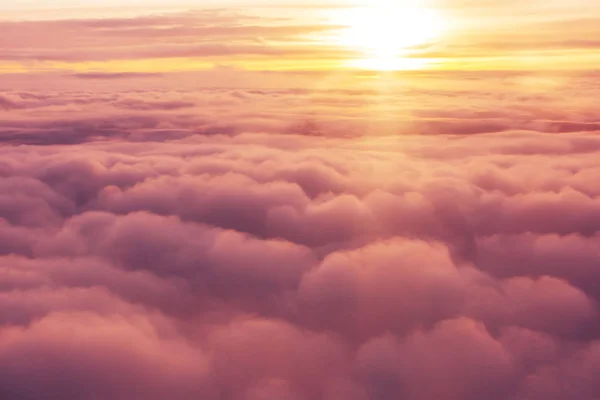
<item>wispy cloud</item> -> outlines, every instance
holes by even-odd
[[[119,70],[146,72],[153,66],[163,71],[198,68],[197,62],[205,62],[204,68],[223,63],[249,69],[289,69],[293,68],[331,70],[347,65],[347,61],[361,56],[359,48],[344,47],[331,39],[331,34],[343,27],[335,23],[335,7],[328,5],[326,11],[308,5],[301,8],[305,14],[311,10],[317,18],[295,17],[283,7],[267,15],[265,9],[240,8],[171,13],[137,17],[24,21],[0,21],[0,61],[31,70],[72,69],[80,72],[93,67],[85,63],[94,62],[93,68],[101,68],[108,72]],[[525,3],[510,9],[521,7],[524,13],[510,17],[503,14],[495,2],[476,8],[452,2],[445,4],[437,4],[449,29],[431,42],[408,52],[408,57],[434,60],[435,68],[492,68],[495,62],[498,69],[549,69],[549,60],[565,69],[592,69],[596,61],[595,55],[581,51],[596,48],[599,44],[592,39],[599,33],[596,21],[583,6],[573,7],[568,14],[562,9],[552,9],[542,17],[532,12]],[[176,58],[176,63],[157,64],[155,60],[166,60]]]

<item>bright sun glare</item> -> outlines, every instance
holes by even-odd
[[[369,0],[368,5],[340,10],[335,19],[343,26],[348,27],[342,30],[337,40],[340,44],[362,53],[362,58],[358,60],[353,60],[352,64],[357,67],[378,70],[417,69],[424,66],[424,60],[417,58],[408,57],[414,47],[427,44],[440,36],[443,30],[443,20],[434,10],[421,5],[418,0]]]

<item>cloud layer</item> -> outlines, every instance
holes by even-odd
[[[384,93],[378,91],[213,89],[200,91],[4,92],[0,99],[0,395],[5,400],[205,399],[212,400],[480,400],[593,400],[600,397],[600,309],[600,145],[593,79],[532,81],[530,77],[513,77],[502,80],[478,81],[460,91],[435,85],[436,89],[410,88]],[[116,82],[124,78],[96,75],[82,81]],[[125,79],[160,79],[155,75]]]

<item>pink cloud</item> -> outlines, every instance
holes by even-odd
[[[597,383],[599,327],[598,259],[600,139],[584,127],[595,124],[593,84],[580,83],[578,102],[571,101],[567,86],[550,93],[523,92],[515,77],[501,90],[475,76],[465,99],[443,86],[435,90],[413,87],[385,94],[364,90],[235,89],[51,92],[11,91],[2,95],[13,106],[2,111],[0,158],[0,398],[5,399],[80,399],[341,400],[568,399],[595,400],[600,394]],[[122,85],[141,77],[82,79],[68,76],[82,84]],[[398,105],[397,114],[379,107],[377,100]],[[145,77],[145,82],[168,82],[169,77]],[[569,125],[567,133],[548,128]]]

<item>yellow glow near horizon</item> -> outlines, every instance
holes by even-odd
[[[444,30],[444,20],[432,9],[422,6],[418,0],[371,0],[367,5],[338,11],[334,19],[343,26],[347,26],[335,41],[342,45],[360,51],[363,55],[362,59],[352,61],[351,65],[362,68],[380,70],[420,69],[425,66],[426,60],[406,58],[412,48],[429,43],[439,37]]]

